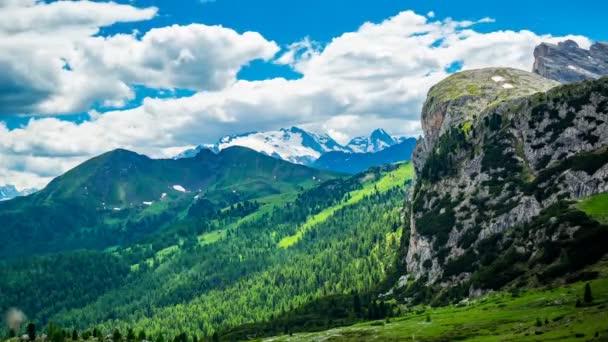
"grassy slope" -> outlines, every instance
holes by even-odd
[[[432,308],[417,307],[403,316],[391,319],[390,322],[382,321],[368,322],[316,333],[306,333],[270,338],[265,341],[405,341],[450,341],[454,340],[487,341],[590,340],[597,333],[604,341],[608,336],[608,260],[604,259],[598,265],[591,267],[591,271],[600,271],[600,277],[590,282],[594,299],[593,303],[579,308],[574,306],[578,298],[582,301],[585,281],[553,288],[529,290],[516,295],[502,292],[493,293],[471,302],[467,305]],[[537,318],[542,323],[537,326]]]
[[[590,216],[602,223],[608,223],[608,193],[600,194],[586,198],[577,204],[578,209],[583,211]]]
[[[349,199],[331,207],[327,208],[320,212],[309,217],[306,222],[299,227],[297,233],[291,236],[288,236],[280,240],[278,244],[280,248],[287,248],[297,243],[303,236],[306,232],[316,225],[325,221],[337,211],[345,207],[358,203],[366,196],[370,195],[376,190],[383,192],[398,186],[402,186],[405,181],[413,179],[413,167],[411,162],[400,164],[399,168],[385,175],[379,180],[371,179],[365,182],[364,187],[359,190],[351,191]]]

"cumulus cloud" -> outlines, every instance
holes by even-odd
[[[507,66],[530,70],[533,62],[533,48],[542,41],[556,42],[570,37],[586,47],[591,41],[581,36],[556,37],[525,31],[500,31],[484,33],[475,30],[474,26],[490,20],[469,21],[437,20],[408,10],[379,23],[364,23],[358,30],[340,35],[324,45],[307,38],[289,45],[272,62],[290,67],[303,75],[300,79],[290,80],[279,78],[257,81],[235,80],[235,74],[244,63],[257,58],[270,60],[276,53],[279,47],[256,32],[239,34],[229,29],[198,24],[153,29],[140,37],[125,35],[109,37],[90,37],[78,44],[80,52],[67,58],[75,70],[92,68],[91,62],[103,69],[99,82],[142,82],[154,87],[181,87],[197,90],[193,96],[167,99],[147,98],[140,107],[92,114],[90,121],[79,124],[48,118],[35,119],[21,129],[9,130],[0,125],[0,152],[8,166],[3,171],[17,181],[25,182],[20,176],[26,172],[39,175],[39,183],[85,159],[113,148],[127,148],[156,157],[168,157],[181,147],[211,142],[225,134],[295,125],[318,131],[324,131],[343,142],[356,135],[367,134],[375,127],[384,127],[394,134],[416,136],[420,134],[419,111],[429,88],[448,75],[448,67],[456,61],[464,69],[497,66]],[[117,96],[102,96],[106,101],[128,97],[128,86]],[[78,96],[88,88],[81,84],[69,90]]]
[[[4,0],[0,14],[0,68],[4,71],[0,77],[0,114],[60,114],[86,111],[95,104],[118,108],[134,97],[133,85],[170,89],[185,88],[196,90],[216,90],[233,83],[240,68],[252,60],[272,58],[279,49],[275,43],[266,40],[257,32],[238,33],[228,28],[198,24],[183,26],[176,25],[153,29],[141,36],[122,34],[109,37],[97,36],[101,27],[121,22],[130,22],[150,19],[158,13],[156,7],[141,8],[109,2],[74,1],[40,2],[16,2]]]

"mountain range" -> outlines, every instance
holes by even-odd
[[[0,256],[9,257],[83,248],[102,248],[118,243],[124,243],[157,231],[177,219],[175,215],[189,208],[194,200],[204,199],[209,211],[254,198],[269,196],[311,187],[323,181],[334,178],[335,174],[276,159],[243,147],[235,146],[224,149],[217,154],[205,149],[192,158],[176,159],[153,159],[130,151],[119,149],[101,155],[82,164],[50,182],[44,189],[26,197],[19,197],[9,201],[0,202],[0,233],[4,238]]]
[[[73,339],[112,335],[112,340],[136,340],[172,341],[295,340],[419,340],[432,341],[473,340],[603,340],[608,335],[608,134],[608,77],[569,83],[554,73],[556,80],[531,72],[509,68],[485,68],[455,73],[430,88],[420,116],[425,139],[396,139],[380,129],[343,147],[327,136],[317,135],[295,128],[225,137],[211,147],[200,147],[174,159],[152,159],[127,150],[114,150],[84,162],[32,195],[0,202],[0,290],[0,312],[17,306],[38,326],[51,322],[71,331]],[[52,341],[64,341],[67,334],[52,324],[47,330]],[[411,161],[369,168],[373,163],[410,156]],[[315,169],[303,163],[340,172]],[[557,62],[551,68],[569,68]]]
[[[0,201],[4,201],[9,200],[16,197],[22,196],[26,196],[33,193],[37,191],[37,189],[29,189],[17,190],[17,189],[14,185],[6,184],[8,185],[0,186]]]
[[[351,153],[347,152],[337,151],[328,152],[320,156],[312,165],[315,168],[350,174],[355,174],[375,166],[383,165],[410,160],[417,142],[417,138],[403,138],[399,142],[374,152]],[[396,140],[388,140],[393,144]]]
[[[276,158],[285,160],[294,163],[312,166],[322,155],[332,152],[353,153],[375,153],[404,141],[406,138],[392,136],[382,129],[376,129],[367,137],[362,136],[353,138],[348,144],[342,145],[326,134],[321,135],[307,131],[297,127],[292,127],[288,129],[283,128],[276,131],[256,132],[225,136],[212,145],[200,145],[195,148],[184,151],[175,157],[177,159],[193,157],[202,150],[207,149],[216,153],[231,146],[243,146]]]

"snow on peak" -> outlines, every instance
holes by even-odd
[[[186,190],[183,186],[179,185],[173,185],[172,188],[177,191],[186,193]]]
[[[328,135],[320,135],[306,131],[297,127],[283,128],[275,131],[257,132],[251,132],[243,134],[226,136],[222,138],[213,146],[212,150],[218,152],[229,147],[236,146],[246,147],[265,154],[271,156],[295,163],[304,164],[311,164],[325,152],[334,151],[348,151],[348,149],[340,145]]]
[[[0,186],[0,201],[2,201],[9,200],[13,198],[22,196],[26,196],[33,193],[37,191],[36,189],[28,189],[18,190],[15,186],[8,184],[9,185]]]
[[[341,145],[327,134],[316,134],[294,126],[273,131],[257,132],[250,132],[242,134],[224,136],[213,145],[200,145],[196,148],[185,151],[178,155],[174,159],[194,157],[204,149],[208,149],[216,153],[229,147],[236,146],[246,147],[273,157],[300,164],[312,165],[322,154],[333,151],[338,151],[350,153],[355,152],[376,152],[399,143],[399,139],[391,136],[384,129],[377,129],[372,132],[369,137],[357,137],[352,139],[347,146]]]
[[[399,140],[394,137],[390,135],[383,129],[376,129],[371,133],[369,137],[356,137],[351,140],[347,146],[351,151],[359,153],[374,153],[399,143]]]

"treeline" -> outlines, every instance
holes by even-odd
[[[139,279],[102,296],[94,303],[79,309],[70,310],[57,316],[57,322],[64,326],[84,328],[97,322],[105,330],[134,328],[147,331],[155,335],[163,332],[176,335],[186,331],[202,336],[211,336],[217,330],[250,322],[263,321],[301,306],[316,298],[355,291],[363,293],[380,282],[393,261],[400,237],[400,214],[404,194],[401,188],[384,193],[377,193],[366,198],[357,205],[344,208],[306,234],[298,244],[286,250],[276,248],[280,231],[290,229],[289,224],[273,225],[272,215],[266,215],[255,221],[242,224],[237,229],[229,231],[226,239],[205,247],[196,246],[187,253],[180,253],[143,274]]]
[[[306,233],[301,241],[287,249],[279,248],[278,243],[282,237],[289,235],[310,216],[349,198],[348,192],[361,188],[360,178],[325,182],[312,190],[303,192],[293,201],[280,204],[266,214],[254,215],[246,221],[241,218],[259,209],[259,204],[253,200],[222,209],[222,220],[204,220],[188,217],[135,244],[102,252],[82,252],[39,258],[40,266],[31,260],[10,266],[11,271],[0,275],[0,285],[12,300],[2,304],[23,308],[36,325],[45,326],[50,320],[69,331],[92,332],[94,327],[105,334],[112,334],[116,328],[124,337],[129,330],[144,331],[150,341],[166,342],[185,332],[189,337],[210,338],[219,331],[254,322],[265,322],[292,313],[311,302],[334,296],[349,296],[353,293],[367,293],[384,279],[394,262],[401,236],[401,214],[405,192],[402,186],[369,195],[355,205],[344,207]],[[198,233],[222,231],[223,238],[209,244],[198,243]],[[361,320],[369,314],[370,302],[361,296]],[[322,313],[326,304],[319,304],[320,317],[336,316]],[[27,303],[20,303],[18,298],[27,298],[27,293],[34,293]],[[31,282],[22,281],[39,271],[39,278],[33,277]],[[293,321],[294,329],[302,324]],[[316,327],[324,325],[319,318]],[[12,287],[3,284],[21,284]],[[341,324],[339,319],[331,324]],[[162,332],[162,341],[157,340]]]

